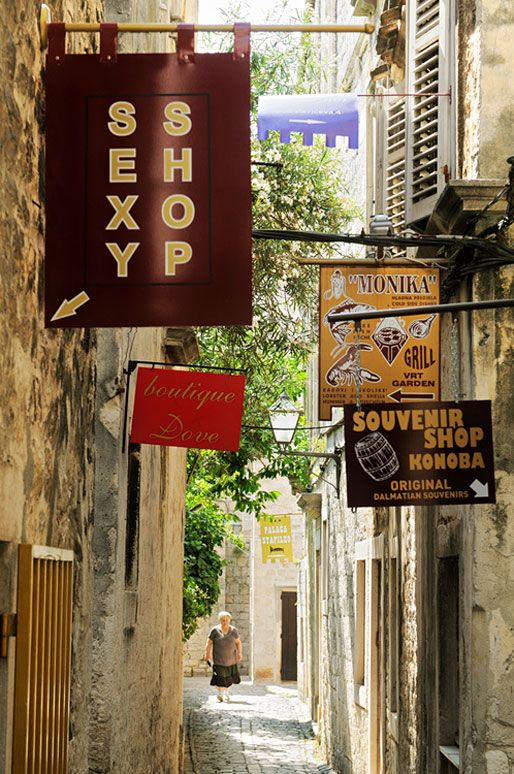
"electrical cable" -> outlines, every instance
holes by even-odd
[[[383,247],[430,247],[453,246],[470,247],[480,249],[502,258],[509,263],[514,261],[514,249],[489,240],[471,236],[453,235],[387,236],[383,236],[367,234],[356,235],[290,230],[254,229],[251,236],[255,239],[266,239],[288,241],[321,242],[332,243],[342,242]]]

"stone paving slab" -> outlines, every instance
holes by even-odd
[[[185,739],[184,774],[322,774],[334,774],[317,756],[314,736],[305,706],[298,699],[295,684],[268,685],[254,684],[244,679],[239,686],[231,686],[231,703],[217,702],[217,690],[210,686],[208,678],[184,678],[184,715]]]

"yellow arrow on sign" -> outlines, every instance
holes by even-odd
[[[89,301],[89,297],[85,291],[83,291],[69,301],[68,300],[64,300],[50,321],[58,320],[76,314],[76,310],[82,305]]]

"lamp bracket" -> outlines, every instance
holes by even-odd
[[[287,451],[280,448],[280,453],[287,456],[300,456],[310,458],[315,458],[330,459],[334,461],[336,466],[336,486],[337,496],[339,500],[340,494],[341,460],[343,449],[343,447],[335,446],[333,452],[317,452]]]

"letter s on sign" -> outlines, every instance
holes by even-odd
[[[163,127],[168,134],[176,136],[186,135],[191,130],[192,122],[189,117],[191,110],[187,103],[179,101],[175,101],[167,104],[164,110],[164,114],[169,120],[163,123]]]
[[[109,109],[109,115],[113,120],[107,124],[111,133],[118,136],[127,136],[131,134],[135,131],[137,124],[136,120],[134,116],[136,112],[134,105],[130,102],[120,101],[112,104]]]

